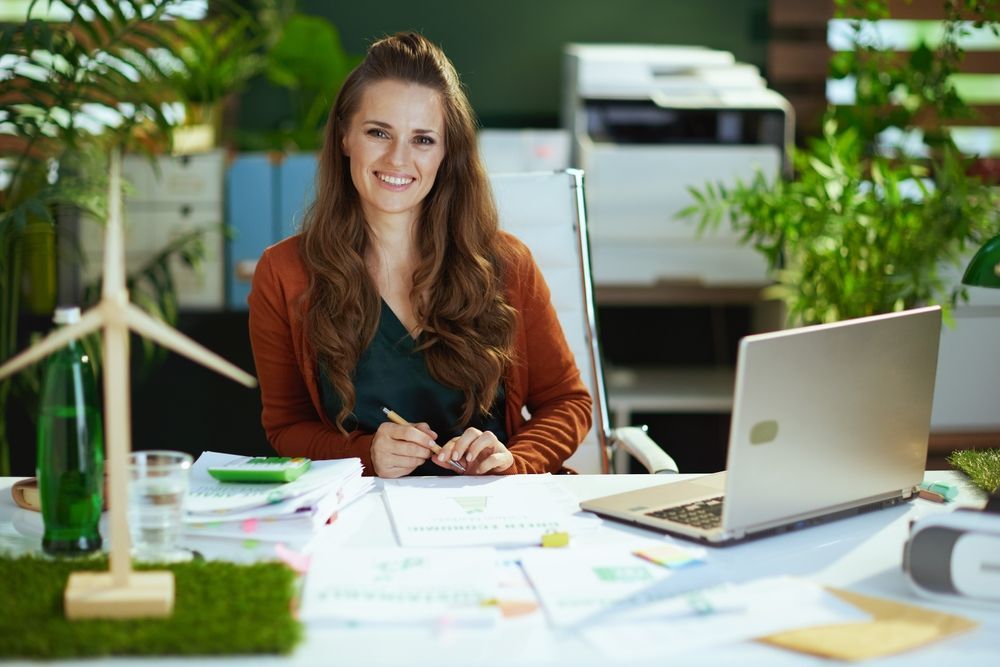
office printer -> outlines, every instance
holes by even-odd
[[[737,63],[731,53],[699,47],[570,44],[565,47],[562,123],[571,133],[571,164],[585,170],[594,280],[600,286],[650,286],[661,283],[713,286],[750,286],[766,283],[766,262],[759,252],[740,244],[725,222],[718,231],[698,236],[696,220],[675,220],[676,213],[694,202],[687,187],[703,188],[709,182],[749,181],[758,169],[776,178],[787,165],[786,149],[793,141],[792,108],[782,96],[768,89],[754,66]]]

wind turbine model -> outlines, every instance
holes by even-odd
[[[127,518],[127,456],[130,450],[130,418],[129,329],[251,388],[257,385],[255,378],[182,334],[150,316],[129,302],[125,279],[124,242],[121,209],[121,156],[117,148],[110,156],[109,216],[105,236],[103,288],[100,302],[86,312],[78,322],[56,329],[41,341],[10,360],[0,368],[0,379],[17,372],[77,339],[103,327],[104,385],[104,410],[109,488],[109,507],[111,538],[109,572],[75,572],[71,574],[64,594],[65,612],[68,618],[121,618],[167,616],[172,612],[174,601],[174,579],[171,571],[135,571],[131,570],[130,541]]]

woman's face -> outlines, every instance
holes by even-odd
[[[439,167],[445,154],[443,110],[439,94],[434,90],[420,85],[394,80],[385,80],[368,85],[362,95],[359,107],[349,124],[342,141],[342,152],[349,158],[352,180],[359,194],[365,216],[369,223],[387,216],[405,216],[412,222],[419,215],[422,202],[432,187]]]

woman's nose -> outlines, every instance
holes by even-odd
[[[388,158],[391,164],[396,165],[403,165],[407,163],[409,152],[409,146],[407,142],[399,140],[392,141],[389,151]]]

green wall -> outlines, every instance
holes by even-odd
[[[484,126],[557,126],[561,88],[562,48],[566,42],[609,42],[700,45],[732,51],[737,59],[763,68],[766,58],[767,0],[520,0],[503,0],[498,2],[435,0],[414,1],[388,0],[349,2],[334,0],[298,0],[300,11],[328,18],[338,29],[346,51],[361,54],[373,39],[401,30],[418,30],[441,45],[454,62],[469,91],[470,98]],[[267,124],[279,103],[269,104],[269,96],[258,90],[250,93],[251,110],[244,107],[241,117],[252,125]]]

